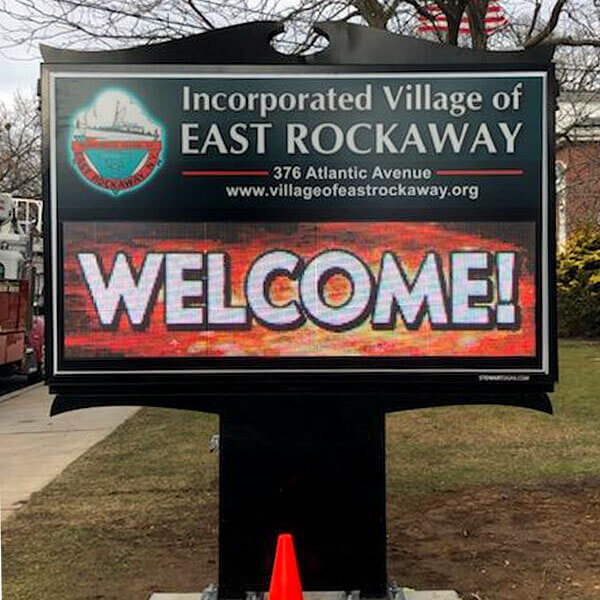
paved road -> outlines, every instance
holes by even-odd
[[[66,413],[50,418],[49,412],[52,399],[43,383],[0,397],[0,475],[1,515],[2,521],[25,503],[33,492],[38,491],[58,475],[64,468],[88,449],[103,438],[138,409],[134,407],[105,407],[88,409]]]

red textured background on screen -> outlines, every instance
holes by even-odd
[[[346,223],[245,224],[221,223],[65,223],[64,228],[64,341],[66,358],[133,357],[347,356],[452,357],[535,357],[535,282],[533,260],[534,226],[530,223],[461,223],[451,224],[391,222],[381,223]],[[392,331],[373,330],[369,319],[350,331],[334,332],[323,329],[309,321],[292,331],[272,331],[255,322],[249,331],[172,331],[164,325],[163,293],[159,293],[147,329],[134,331],[124,313],[116,331],[102,329],[77,259],[77,252],[93,252],[101,256],[105,272],[109,272],[117,252],[126,252],[137,270],[147,252],[228,252],[231,262],[232,304],[245,304],[243,281],[250,265],[260,254],[273,249],[289,250],[302,256],[306,261],[326,249],[347,250],[360,257],[377,277],[382,252],[390,251],[399,256],[411,279],[428,250],[442,255],[445,275],[448,269],[449,253],[457,250],[512,251],[520,254],[519,303],[521,310],[521,324],[519,330],[432,330],[427,317],[417,331],[408,331],[400,318]],[[280,276],[271,285],[271,296],[277,303],[296,298],[298,284]],[[324,289],[332,303],[341,303],[347,296],[349,287],[344,277],[336,276]]]

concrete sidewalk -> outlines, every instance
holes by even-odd
[[[50,418],[49,413],[52,399],[44,385],[40,384],[24,390],[15,392],[6,400],[0,397],[0,476],[1,514],[2,521],[26,502],[32,493],[41,489],[59,474],[68,465],[88,449],[106,436],[136,411],[138,407],[109,407],[93,408],[66,413]]]

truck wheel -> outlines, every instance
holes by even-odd
[[[35,372],[28,375],[27,377],[29,383],[34,383],[39,381],[43,381],[45,376],[45,347],[42,347],[41,356],[41,361],[37,364],[37,368]]]

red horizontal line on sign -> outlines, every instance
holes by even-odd
[[[197,170],[195,171],[182,171],[182,176],[269,176],[269,170]]]
[[[523,175],[524,173],[523,169],[455,169],[453,170],[437,170],[436,175],[510,175]]]

